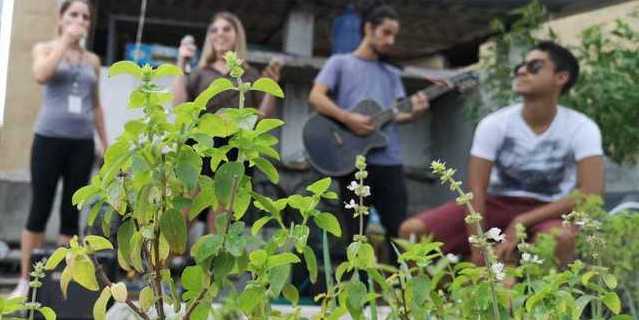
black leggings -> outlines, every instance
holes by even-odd
[[[40,233],[44,231],[50,215],[58,181],[62,177],[63,187],[60,211],[60,234],[71,236],[78,234],[78,226],[79,214],[77,208],[72,205],[72,195],[80,188],[88,183],[94,162],[95,150],[93,139],[76,139],[47,137],[36,134],[33,142],[31,156],[31,171],[32,201],[31,208],[27,222],[26,229],[32,232]]]

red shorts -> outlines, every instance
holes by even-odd
[[[464,220],[467,211],[465,207],[457,205],[455,201],[451,201],[439,207],[422,212],[413,217],[418,219],[425,224],[429,234],[433,236],[435,241],[439,241],[444,243],[443,250],[446,253],[452,253],[460,255],[470,255],[470,249],[468,241],[467,225]],[[515,217],[547,203],[534,199],[528,198],[497,196],[493,196],[487,195],[486,202],[483,225],[485,230],[495,227],[500,228],[503,232]],[[537,233],[550,232],[550,230],[562,227],[562,221],[559,217],[541,222],[528,228],[529,237],[533,240]]]

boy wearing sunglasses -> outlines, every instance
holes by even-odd
[[[522,102],[501,109],[485,117],[476,128],[469,163],[468,185],[474,196],[472,203],[475,209],[482,214],[484,231],[494,227],[504,230],[505,239],[497,245],[496,253],[501,260],[513,263],[516,259],[515,225],[522,223],[533,241],[539,233],[551,233],[557,238],[555,253],[558,264],[565,265],[573,259],[575,245],[576,231],[573,227],[562,225],[561,215],[570,213],[576,203],[570,196],[571,191],[578,190],[585,194],[601,194],[604,186],[604,165],[600,131],[595,122],[577,111],[558,105],[559,96],[570,90],[577,80],[579,68],[576,58],[566,49],[552,42],[547,41],[537,44],[527,55],[524,62],[514,68],[513,90],[522,97]],[[423,212],[405,221],[400,228],[400,235],[407,238],[412,234],[434,236],[435,240],[443,242],[445,252],[469,256],[473,262],[479,264],[483,262],[479,249],[469,246],[468,237],[475,232],[463,221],[467,210],[452,202],[437,208]]]

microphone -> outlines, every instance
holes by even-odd
[[[186,46],[193,49],[192,54],[192,55],[183,57],[184,61],[184,72],[187,74],[191,73],[191,60],[193,57],[194,52],[196,47],[195,46],[195,40],[193,36],[189,34],[186,34],[182,39],[180,43],[180,46]]]

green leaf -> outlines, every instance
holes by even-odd
[[[284,97],[284,93],[277,82],[272,79],[268,78],[261,78],[253,83],[250,90],[261,91],[272,95],[276,97],[282,98]]]
[[[98,283],[96,277],[95,268],[92,261],[85,255],[76,255],[71,267],[72,267],[71,271],[74,282],[75,281],[83,287],[89,290],[93,291],[97,291],[99,288]]]
[[[593,271],[588,271],[590,272],[586,272],[581,278],[581,281],[584,286],[587,286],[591,278],[597,274],[597,273]]]
[[[88,214],[87,219],[87,223],[89,226],[93,226],[96,218],[98,214],[104,203],[104,201],[98,201],[98,202],[94,204]]]
[[[93,307],[93,318],[97,320],[105,320],[106,318],[106,308],[109,301],[111,297],[111,292],[109,288],[105,287],[96,301]]]
[[[265,250],[261,249],[253,251],[249,255],[249,260],[251,264],[255,265],[258,269],[259,270],[260,269],[266,264],[268,256]]]
[[[205,320],[209,319],[209,313],[211,310],[211,305],[204,303],[200,303],[193,311],[189,320]]]
[[[146,286],[140,291],[139,295],[139,299],[140,307],[143,312],[147,312],[153,304],[155,299],[153,290],[148,286]]]
[[[609,289],[614,289],[618,286],[617,279],[613,274],[605,274],[603,277],[603,279],[606,285]]]
[[[274,215],[278,214],[280,210],[277,209],[273,200],[258,193],[254,192],[250,193],[252,194],[253,198],[255,198],[256,202],[255,204],[257,208],[268,212]]]
[[[238,301],[240,309],[246,314],[250,314],[253,309],[258,305],[259,301],[264,300],[264,289],[260,287],[253,285],[248,285],[245,289],[240,295]]]
[[[291,264],[284,264],[269,270],[268,271],[268,280],[270,284],[270,290],[273,296],[279,296],[285,285],[288,281],[290,275],[291,269]]]
[[[619,314],[621,310],[621,304],[620,300],[618,296],[615,292],[609,292],[602,297],[602,301],[606,306],[609,310],[615,314]]]
[[[306,197],[296,194],[293,195],[289,197],[288,198],[288,203],[291,207],[300,211],[301,212],[305,212],[313,207],[316,203],[316,201],[312,198],[314,197]]]
[[[313,250],[313,249],[308,246],[305,246],[304,249],[303,254],[307,269],[309,273],[310,282],[314,284],[317,280],[318,273],[317,266],[317,261],[316,256]]]
[[[234,88],[233,83],[229,80],[225,78],[218,78],[211,83],[207,89],[200,93],[194,102],[197,105],[202,109],[208,104],[209,100],[219,93]]]
[[[57,318],[55,313],[54,310],[49,307],[39,307],[38,310],[46,320],[56,320],[56,318]]]
[[[217,255],[222,247],[224,240],[223,236],[219,234],[214,235],[210,234],[202,237],[194,244],[191,250],[191,256],[194,257],[197,264],[201,264],[209,258]]]
[[[195,198],[193,204],[189,210],[188,217],[190,222],[197,217],[204,210],[211,207],[217,207],[217,200],[215,197],[214,185],[214,181],[210,177],[204,176],[199,176],[198,178],[199,192]]]
[[[344,273],[348,271],[350,271],[351,267],[349,262],[343,262],[336,268],[335,272],[335,276],[338,282],[342,280],[341,279]]]
[[[180,212],[174,209],[170,209],[165,211],[160,218],[160,228],[161,232],[169,243],[172,250],[178,254],[182,254],[186,250],[187,234],[187,227],[184,218]]]
[[[258,135],[266,133],[270,131],[283,125],[284,121],[277,119],[264,119],[260,121],[259,121],[255,129],[255,133]]]
[[[115,301],[123,303],[124,301],[125,303],[128,296],[128,291],[126,286],[123,282],[119,282],[110,286],[111,294]]]
[[[321,196],[326,199],[333,200],[337,200],[338,198],[338,197],[337,193],[330,191],[326,191],[328,192],[324,192]]]
[[[189,146],[183,146],[181,149],[175,164],[175,171],[177,178],[181,181],[187,186],[188,190],[193,190],[195,187],[199,177],[202,165],[202,160],[198,154]]]
[[[205,277],[204,272],[200,266],[190,266],[186,267],[182,273],[181,278],[182,284],[185,289],[194,291],[198,291],[202,289],[204,285],[204,281]]]
[[[313,219],[317,226],[326,231],[332,234],[337,237],[341,237],[341,228],[339,223],[336,217],[329,213],[323,212],[314,216]]]
[[[143,272],[142,255],[142,250],[144,238],[140,232],[134,232],[130,240],[130,244],[129,257],[130,265],[137,271],[141,273]]]
[[[215,276],[215,281],[218,282],[225,278],[232,270],[235,263],[235,258],[231,255],[225,252],[223,252],[214,258],[213,263],[213,273]]]
[[[357,280],[352,280],[346,285],[347,301],[346,305],[353,318],[360,318],[363,311],[363,307],[366,302],[366,298],[367,290],[365,285],[361,281]]]
[[[244,232],[245,226],[244,222],[239,221],[232,224],[229,228],[225,245],[225,247],[229,253],[236,257],[240,257],[242,254],[247,243],[247,237],[244,236]]]
[[[117,232],[118,252],[118,260],[123,259],[126,265],[131,265],[130,259],[129,259],[131,251],[131,240],[135,231],[135,226],[132,220],[128,219],[121,224]]]
[[[267,262],[267,269],[271,269],[277,267],[281,265],[296,263],[300,262],[300,260],[295,254],[288,252],[287,252],[279,254],[268,257]]]
[[[67,297],[68,286],[71,281],[73,277],[72,275],[70,266],[67,266],[63,271],[61,275],[60,282],[61,291],[65,300]]]
[[[248,179],[244,179],[242,185],[236,193],[233,209],[233,215],[236,220],[240,220],[244,215],[247,211],[250,205],[251,201],[251,187],[250,183]]]
[[[162,64],[153,71],[152,78],[156,79],[169,76],[176,77],[182,76],[183,74],[182,70],[178,67],[176,65],[170,64]]]
[[[273,217],[269,216],[264,216],[254,222],[251,228],[251,234],[254,236],[256,236],[260,231],[263,226],[267,223],[273,219]]]
[[[575,308],[573,309],[572,316],[573,319],[580,319],[585,308],[595,297],[590,295],[583,295],[578,298],[575,303]],[[526,308],[529,313],[531,309],[533,308],[528,308],[528,301],[526,304]]]
[[[330,177],[326,177],[315,182],[307,187],[306,190],[311,192],[317,195],[320,195],[327,191],[330,186],[332,181]]]
[[[84,203],[99,192],[100,191],[98,187],[92,184],[90,184],[79,189],[73,194],[72,199],[72,203],[77,206],[79,207],[83,207]]]
[[[349,262],[356,268],[361,269],[365,269],[373,267],[375,264],[376,260],[373,247],[369,243],[357,242],[353,242],[348,246],[347,251],[347,257]]]
[[[46,263],[45,268],[47,270],[54,270],[58,265],[66,256],[69,250],[70,249],[68,249],[64,247],[58,247],[49,258]]]
[[[219,167],[215,175],[215,190],[216,196],[221,205],[226,207],[230,204],[234,186],[238,186],[244,174],[244,165],[239,162],[228,162]]]
[[[267,160],[262,158],[256,158],[252,160],[258,168],[259,170],[263,172],[272,183],[277,184],[279,180],[279,174],[275,168],[270,161]]]
[[[138,79],[141,79],[143,75],[142,70],[136,63],[129,61],[120,61],[115,63],[108,69],[108,73],[109,77],[113,77],[122,74],[128,74]]]
[[[304,252],[303,251],[304,246],[306,246],[310,231],[309,227],[305,225],[295,225],[292,230],[292,237],[296,240],[295,242],[295,246],[296,250],[300,253]]]
[[[251,131],[254,127],[257,122],[258,118],[258,113],[256,109],[252,108],[241,108],[243,109],[235,108],[222,108],[216,113],[224,118],[229,120],[236,124],[238,127],[247,131]]]
[[[89,245],[91,249],[95,252],[103,250],[112,250],[113,246],[109,240],[103,237],[94,235],[89,235],[84,238],[85,243]]]
[[[609,319],[611,320],[635,320],[632,316],[624,314],[620,315],[616,315]]]
[[[297,306],[299,302],[299,293],[296,287],[292,285],[290,283],[285,285],[282,292],[285,298],[291,302],[293,306]]]
[[[137,89],[135,90],[134,90],[130,93],[128,103],[128,107],[131,109],[143,108],[146,104],[147,102],[145,93],[138,89]]]
[[[221,115],[207,113],[202,116],[199,122],[198,131],[208,135],[212,137],[228,137],[232,135],[237,132],[239,128],[238,128],[237,124],[230,119],[220,116]]]

